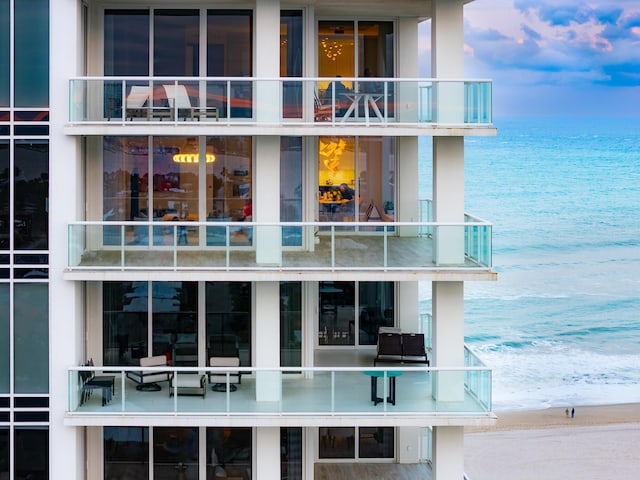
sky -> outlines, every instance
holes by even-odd
[[[493,117],[528,116],[636,117],[640,118],[640,0],[477,0],[465,6],[465,77],[493,80]],[[420,28],[420,45],[430,59],[430,25],[426,24]],[[430,76],[427,60],[420,73]]]

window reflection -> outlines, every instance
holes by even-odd
[[[14,432],[15,445],[14,446],[14,473],[16,479],[45,480],[49,479],[49,432],[47,427],[30,427],[28,428],[16,428]]]
[[[145,427],[104,427],[103,431],[104,441],[104,480],[118,480],[122,478],[134,478],[140,480],[148,479],[149,475],[149,429]]]
[[[16,249],[26,249],[31,250],[48,248],[48,211],[49,189],[49,146],[48,141],[30,140],[17,140],[15,143],[14,162],[14,245]]]
[[[208,457],[207,466],[207,478],[233,477],[250,480],[252,468],[252,432],[251,428],[246,428],[212,427],[207,429],[207,440],[206,449]]]
[[[199,67],[199,10],[154,10],[154,75],[159,76],[199,76]]]
[[[10,170],[9,141],[0,141],[0,250],[7,250],[10,246],[10,217],[9,213],[10,203]]]
[[[302,187],[302,137],[282,137],[281,142],[280,187],[280,219],[284,222],[293,222],[302,221],[302,198],[303,194]],[[282,242],[283,246],[298,246],[302,245],[302,227],[284,226],[282,232]]]
[[[198,453],[199,445],[198,428],[164,427],[157,427],[153,429],[154,457],[154,479],[167,479],[198,480]]]

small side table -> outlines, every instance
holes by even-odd
[[[385,400],[377,395],[377,388],[378,378],[384,377],[385,373],[384,371],[364,371],[363,373],[371,377],[371,401],[376,405],[383,402]],[[403,372],[399,371],[387,371],[386,374],[389,380],[389,395],[387,398],[387,402],[395,406],[396,394],[396,377],[401,376]]]

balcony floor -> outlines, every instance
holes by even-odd
[[[314,480],[350,480],[359,478],[364,479],[379,479],[412,480],[418,479],[425,480],[432,480],[431,468],[426,464],[372,463],[315,463],[314,468]]]
[[[151,248],[136,246],[125,246],[124,262],[120,250],[94,250],[84,252],[78,266],[69,268],[78,275],[83,271],[117,271],[122,270],[187,271],[239,272],[258,271],[262,273],[277,272],[315,273],[350,272],[395,272],[414,275],[446,271],[458,273],[470,273],[488,275],[488,279],[494,279],[492,270],[467,259],[461,265],[453,267],[439,266],[434,263],[432,239],[425,237],[407,237],[389,236],[387,240],[387,261],[384,265],[384,242],[381,236],[363,235],[336,236],[334,244],[335,258],[332,263],[332,238],[322,236],[319,243],[314,246],[314,251],[283,249],[281,265],[258,264],[256,260],[256,250],[252,247],[232,247],[229,251],[229,258],[227,266],[227,251],[222,247],[179,246],[175,254],[171,246],[155,246]]]

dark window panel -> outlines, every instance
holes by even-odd
[[[10,420],[10,413],[8,412],[0,412],[0,422],[9,422]],[[2,449],[0,446],[0,460],[2,457]],[[1,431],[0,433],[0,439],[1,437]],[[0,473],[2,473],[2,470],[0,470]],[[0,463],[1,465],[1,460]]]
[[[9,408],[10,404],[10,398],[8,397],[0,397],[0,408]]]
[[[49,275],[48,274],[48,269],[40,268],[35,268],[31,269],[14,269],[14,278],[19,279],[47,279]]]
[[[14,434],[15,443],[14,454],[14,468],[15,478],[35,480],[48,480],[49,462],[49,441],[48,443],[49,432],[47,427],[16,427]]]
[[[14,264],[19,265],[44,265],[48,264],[48,254],[16,254],[14,257]]]
[[[36,422],[49,422],[49,412],[14,412],[14,418],[15,422],[29,423]]]
[[[10,0],[0,0],[0,106],[6,107],[10,105]],[[9,121],[8,112],[0,112],[0,121]]]
[[[37,122],[44,121],[49,121],[49,111],[16,111],[14,114],[14,121],[33,121]]]
[[[49,397],[14,397],[14,403],[16,408],[49,408]]]
[[[8,125],[0,125],[0,136],[6,136],[10,135],[10,126]]]
[[[14,127],[15,135],[30,136],[45,136],[49,135],[49,125],[15,125]]]

